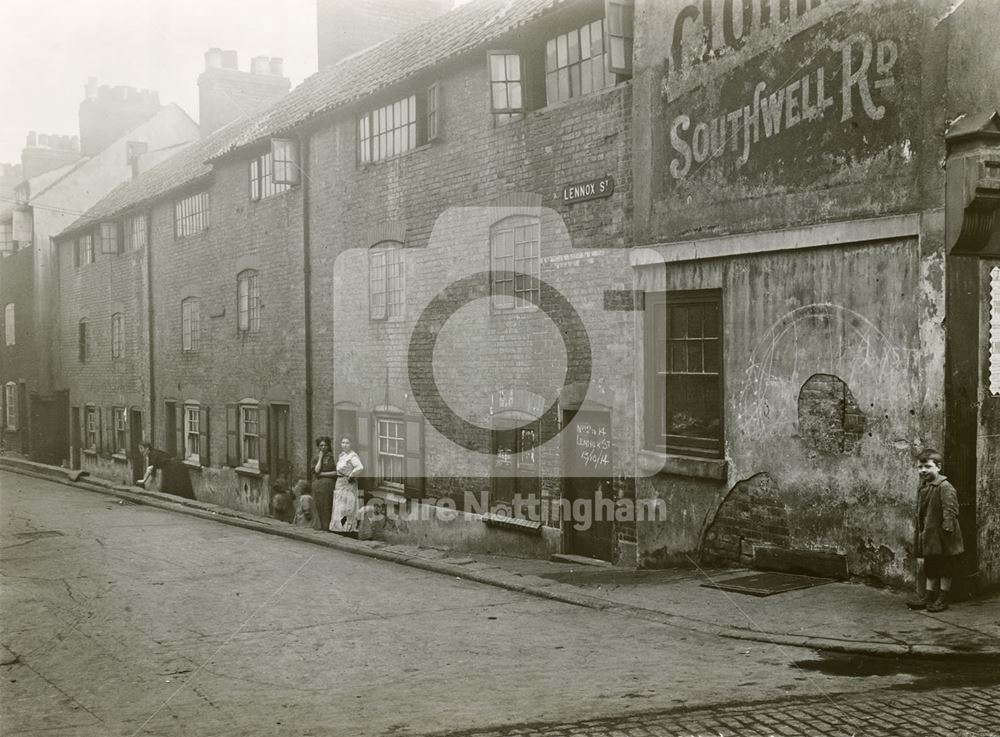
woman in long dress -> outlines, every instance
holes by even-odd
[[[334,490],[332,515],[328,530],[336,532],[357,532],[357,513],[360,505],[359,500],[358,477],[364,469],[363,465],[357,453],[351,449],[351,439],[345,436],[340,439],[340,445],[341,449],[336,463],[337,478]]]
[[[337,474],[335,457],[332,451],[332,439],[328,436],[320,436],[316,441],[318,452],[313,467],[312,495],[314,500],[315,509],[321,525],[321,529],[327,529],[330,525],[332,501]]]

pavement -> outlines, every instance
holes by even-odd
[[[472,554],[356,540],[329,533],[296,527],[281,521],[107,481],[61,468],[37,464],[9,454],[0,457],[0,468],[143,504],[314,544],[622,616],[663,623],[721,637],[860,655],[976,661],[1000,659],[1000,595],[963,601],[938,614],[908,611],[904,603],[909,593],[872,587],[861,583],[836,581],[761,598],[704,586],[708,583],[724,582],[753,572],[743,569],[704,569],[693,562],[690,569],[641,570],[589,565],[582,562],[547,561]]]

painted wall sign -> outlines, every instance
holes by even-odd
[[[569,184],[563,187],[562,196],[563,203],[568,204],[612,196],[614,189],[614,178],[609,175],[604,177],[580,183]]]
[[[893,72],[899,57],[898,44],[892,39],[874,39],[868,34],[860,32],[829,43],[829,49],[839,55],[835,59],[825,59],[820,56],[811,64],[800,67],[800,75],[785,84],[761,78],[754,86],[752,97],[745,100],[732,100],[738,105],[709,119],[698,119],[684,113],[675,116],[670,125],[670,144],[675,154],[669,165],[670,175],[675,179],[683,179],[691,174],[693,165],[702,163],[710,157],[732,157],[741,165],[747,163],[760,140],[790,138],[789,131],[800,125],[822,125],[831,121],[844,123],[861,114],[873,122],[885,118],[889,98],[886,93],[897,83]]]

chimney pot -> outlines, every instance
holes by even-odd
[[[85,89],[85,99],[95,99],[97,96],[97,92],[98,86],[96,77],[89,77]]]
[[[256,75],[269,74],[270,72],[270,61],[268,57],[264,56],[257,56],[252,58],[251,65],[251,72]]]
[[[283,76],[283,59],[280,57],[272,57],[270,61],[270,74],[278,76]]]
[[[37,136],[36,132],[32,130],[27,134],[27,138],[26,143],[27,147],[33,147],[37,145]]]
[[[223,68],[236,70],[238,67],[238,59],[236,50],[226,50],[221,52],[222,64]]]
[[[222,50],[217,47],[212,47],[205,52],[205,69],[207,70],[215,68],[221,68],[222,64]]]
[[[49,138],[48,134],[38,134],[37,140],[38,146],[42,146],[49,147]]]

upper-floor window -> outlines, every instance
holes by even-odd
[[[127,250],[137,250],[146,246],[148,241],[147,218],[145,213],[139,213],[125,219],[125,246]]]
[[[363,163],[380,161],[405,153],[438,137],[441,130],[441,93],[439,84],[434,84],[419,94],[411,94],[386,105],[366,112],[358,118],[358,159]]]
[[[180,238],[206,230],[209,226],[210,219],[209,214],[209,192],[200,192],[175,202],[175,237]]]
[[[369,251],[370,293],[370,318],[375,320],[403,318],[405,301],[404,280],[404,264],[402,244],[394,241],[384,241],[373,246]]]
[[[489,52],[489,60],[491,95],[491,103],[494,119],[498,123],[521,119],[525,110],[521,70],[521,59],[519,54],[514,52]]]
[[[17,386],[15,382],[8,382],[4,387],[5,424],[7,429],[12,430],[16,430],[18,426]]]
[[[82,318],[78,324],[78,357],[80,361],[86,361],[88,357],[88,323],[86,318]]]
[[[16,344],[15,325],[15,307],[14,303],[9,303],[5,306],[4,313],[4,334],[6,346],[13,346]]]
[[[97,233],[100,243],[100,254],[115,254],[119,253],[119,227],[117,223],[111,222],[100,223]]]
[[[238,331],[243,332],[258,332],[260,323],[260,301],[258,287],[258,272],[254,270],[245,270],[238,275]]]
[[[671,453],[720,457],[723,451],[722,418],[722,369],[721,294],[717,291],[707,290],[698,292],[646,293],[644,350],[646,354],[645,444],[648,449]]]
[[[608,70],[608,56],[605,45],[604,24],[602,20],[596,20],[550,39],[546,43],[545,65],[546,101],[549,104],[580,96],[615,84],[615,75]]]
[[[95,254],[93,238],[92,234],[88,233],[81,236],[76,243],[78,256],[76,260],[78,265],[81,264],[85,265],[94,263],[95,259]]]
[[[491,294],[493,309],[510,309],[527,307],[539,304],[540,292],[540,223],[538,218],[518,216],[503,220],[492,227],[490,236],[491,258]]]
[[[124,317],[122,313],[116,313],[112,316],[111,327],[111,336],[112,358],[121,358],[123,350],[124,324]]]
[[[576,4],[580,10],[569,18],[565,15],[545,31],[543,44],[529,38],[509,49],[489,51],[487,56],[492,110],[495,123],[500,124],[522,118],[525,112],[612,86],[620,80],[631,75],[633,11],[632,0],[606,0],[604,8],[583,3]]]
[[[296,142],[291,140],[276,139],[271,142],[271,149],[250,161],[250,191],[251,199],[258,200],[286,191],[299,183],[298,147]]]
[[[187,352],[198,352],[200,348],[200,304],[198,298],[189,298],[182,301],[182,351]]]
[[[17,243],[13,237],[13,223],[9,221],[0,222],[0,254],[7,254],[17,251]]]

